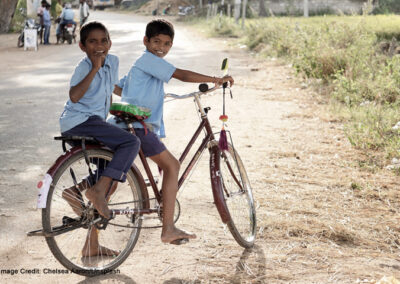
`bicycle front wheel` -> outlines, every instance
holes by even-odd
[[[211,179],[215,203],[222,220],[228,227],[231,233],[238,244],[246,248],[253,247],[256,234],[256,213],[252,191],[246,171],[242,161],[239,155],[233,147],[229,143],[227,151],[222,151],[216,146],[211,149],[210,166]]]
[[[49,190],[46,207],[42,212],[42,220],[44,232],[51,233],[61,229],[62,233],[51,237],[46,237],[46,241],[52,253],[63,266],[75,273],[87,276],[93,276],[110,272],[121,264],[129,255],[138,240],[142,220],[138,216],[126,215],[118,215],[108,223],[107,228],[98,228],[94,225],[90,225],[88,220],[80,216],[89,216],[84,213],[78,216],[78,212],[92,210],[93,206],[89,206],[85,194],[70,195],[71,187],[83,191],[90,187],[90,183],[97,180],[100,176],[93,176],[89,178],[89,167],[85,160],[83,152],[78,152],[61,165],[54,175],[52,184]],[[121,209],[130,208],[142,209],[143,203],[140,186],[133,172],[129,170],[127,174],[127,179],[125,183],[119,183],[107,202],[110,209],[116,208]],[[90,149],[86,151],[91,170],[95,175],[105,168],[112,157],[112,152],[102,149]],[[65,224],[66,220],[72,223],[74,227],[71,231]],[[86,226],[80,226],[83,222]],[[82,202],[82,207],[78,204]]]

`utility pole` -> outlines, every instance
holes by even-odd
[[[265,17],[267,16],[267,12],[265,6],[264,0],[259,0],[259,16],[261,17]]]
[[[235,23],[238,24],[240,16],[240,12],[241,0],[235,0],[234,3],[234,15]]]
[[[309,17],[309,11],[308,0],[304,0],[304,17]]]
[[[247,0],[243,0],[242,3],[242,21],[241,25],[243,29],[244,28],[244,24],[246,16],[246,12]]]

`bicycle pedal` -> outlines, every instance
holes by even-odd
[[[65,226],[67,226],[74,223],[79,222],[80,220],[72,218],[67,216],[63,216],[62,220],[62,224]]]

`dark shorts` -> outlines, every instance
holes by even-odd
[[[157,135],[149,130],[148,131],[147,135],[145,135],[145,130],[142,128],[134,128],[136,136],[140,139],[141,143],[141,148],[143,152],[146,157],[150,157],[162,153],[166,148],[164,144],[162,143]]]

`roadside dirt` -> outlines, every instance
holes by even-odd
[[[237,245],[227,229],[222,226],[212,202],[209,178],[208,155],[205,154],[179,197],[182,207],[182,216],[178,223],[180,227],[197,233],[198,239],[179,247],[161,244],[159,240],[160,230],[144,230],[132,254],[120,268],[120,273],[91,278],[74,275],[43,274],[43,268],[62,269],[47,248],[44,239],[24,239],[13,247],[1,247],[1,269],[38,269],[39,273],[11,275],[3,272],[0,276],[0,283],[62,283],[67,282],[100,283],[374,283],[385,276],[400,278],[399,178],[388,171],[370,172],[358,166],[365,158],[353,148],[345,137],[343,126],[333,116],[322,98],[296,76],[290,66],[273,59],[258,59],[239,47],[219,39],[207,39],[209,44],[229,54],[231,73],[234,77],[233,100],[227,100],[228,127],[232,133],[235,145],[246,165],[257,203],[258,234],[255,247],[247,251]],[[165,143],[178,156],[181,150],[171,145],[181,145],[187,141],[197,122],[197,118],[191,101],[178,101],[167,104],[165,122],[169,135]],[[222,100],[219,95],[203,98],[204,104],[212,107],[210,115],[217,132],[220,128],[217,118],[222,112]],[[16,45],[17,35],[0,35],[0,62],[17,61],[9,58],[11,47],[4,47],[6,41]],[[27,229],[25,223],[12,223],[16,235]],[[199,44],[206,39],[193,36],[193,45]],[[1,213],[0,218],[9,223],[14,220]],[[38,212],[30,212],[36,215],[34,225],[39,224]]]

